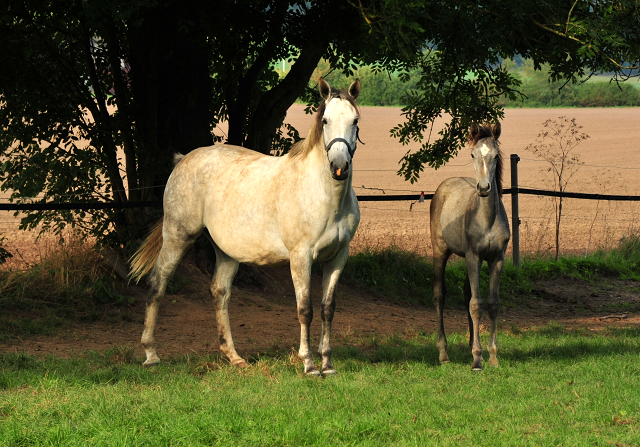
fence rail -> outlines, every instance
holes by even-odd
[[[53,210],[85,210],[108,209],[149,208],[162,208],[162,201],[123,202],[86,202],[64,203],[55,202],[39,203],[0,203],[0,211],[30,211]],[[503,194],[511,194],[515,191],[519,194],[592,200],[613,201],[640,201],[640,196],[624,195],[589,194],[585,193],[567,192],[560,193],[556,191],[522,188],[507,188],[503,189]],[[405,201],[418,201],[422,194],[411,194],[356,195],[359,202]],[[432,200],[433,194],[424,193],[424,200]]]
[[[563,192],[525,188],[518,188],[517,163],[521,160],[517,154],[511,154],[511,188],[505,188],[502,194],[510,194],[512,198],[512,237],[513,259],[515,265],[519,267],[519,227],[520,223],[518,205],[518,198],[519,194],[606,201],[640,201],[640,196],[625,195],[594,194],[571,192]],[[125,202],[94,202],[62,203],[57,202],[37,203],[0,203],[0,211],[86,210],[140,208],[162,208],[162,201],[157,201]],[[414,194],[357,195],[358,202],[409,201],[431,200],[434,194]]]

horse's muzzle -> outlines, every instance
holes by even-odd
[[[333,179],[340,181],[345,180],[349,177],[349,171],[350,169],[349,162],[336,164],[332,162],[330,168]]]
[[[482,186],[478,183],[476,187],[478,195],[481,197],[487,197],[489,194],[491,190],[491,185],[489,184],[486,186]]]

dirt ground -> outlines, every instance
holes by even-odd
[[[503,303],[498,324],[499,333],[531,330],[555,322],[567,328],[594,331],[615,327],[637,327],[640,323],[640,286],[634,281],[609,280],[600,284],[564,280],[540,283],[531,298],[517,303]],[[250,358],[272,349],[297,351],[299,340],[299,330],[294,291],[288,267],[273,269],[262,269],[259,286],[254,280],[234,285],[229,309],[233,336],[239,355]],[[92,323],[79,322],[52,335],[27,337],[0,343],[0,352],[24,352],[40,358],[51,354],[64,358],[76,356],[87,350],[103,352],[111,348],[133,348],[136,355],[144,355],[139,342],[143,326],[145,289],[131,285],[124,293],[137,299],[134,305],[117,310],[111,309],[108,316]],[[179,294],[167,294],[162,302],[156,336],[159,357],[219,353],[214,308],[208,294],[209,277],[188,260],[179,267],[177,274],[189,280],[188,290]],[[380,338],[392,335],[410,336],[417,333],[435,334],[436,330],[436,313],[431,305],[398,305],[341,283],[337,292],[337,305],[333,328],[333,346],[360,344],[374,336]],[[448,306],[445,312],[445,325],[447,332],[468,333],[466,311]],[[312,342],[317,345],[320,332],[321,277],[312,276],[312,298],[315,316],[312,326]],[[481,334],[486,337],[489,322],[486,312],[481,322]]]
[[[519,182],[521,187],[548,189],[544,164],[523,148],[537,137],[546,118],[575,117],[591,137],[576,149],[585,164],[571,181],[568,190],[595,193],[640,195],[640,158],[638,154],[640,143],[640,108],[621,109],[509,109],[502,124],[501,146],[507,158],[513,153],[520,155]],[[600,330],[607,327],[638,326],[640,315],[636,311],[640,298],[638,283],[610,280],[601,284],[561,281],[538,284],[534,297],[515,306],[503,305],[499,320],[499,331],[524,330],[557,321],[569,328]],[[357,194],[398,194],[431,192],[447,177],[473,175],[469,154],[464,151],[438,171],[426,168],[419,181],[412,185],[396,175],[400,158],[409,150],[417,150],[418,144],[403,146],[389,136],[389,129],[402,120],[400,108],[362,108],[360,137],[367,144],[359,145],[355,158],[354,187]],[[299,329],[292,283],[287,269],[265,270],[268,279],[261,287],[239,284],[233,288],[230,312],[235,343],[240,355],[250,355],[272,347],[298,349]],[[163,302],[157,335],[159,356],[218,352],[213,306],[208,297],[208,277],[191,264],[183,263],[178,274],[191,278],[190,292],[167,296]],[[341,283],[337,293],[337,308],[334,323],[334,346],[375,335],[380,336],[417,331],[435,333],[435,313],[431,306],[401,306],[387,302]],[[130,346],[138,348],[144,314],[144,289],[132,286],[124,294],[136,297],[136,304],[95,323],[79,324],[54,336],[31,337],[0,343],[0,352],[12,351],[69,356],[88,350],[102,351],[114,346]],[[616,244],[623,235],[638,231],[637,202],[600,202],[572,199],[565,203],[560,249],[565,253],[582,253]],[[352,244],[352,252],[371,246],[396,245],[429,256],[428,201],[410,206],[410,202],[361,202],[361,225]],[[521,234],[521,253],[548,253],[553,247],[553,213],[550,199],[520,195]],[[8,238],[3,245],[15,255],[8,265],[13,269],[37,261],[40,253],[55,239],[46,235],[36,242],[34,232],[18,232],[18,219],[9,212],[0,212],[0,234]],[[446,331],[466,331],[467,316],[462,309],[446,309]],[[317,344],[320,328],[320,278],[314,277],[312,287],[315,317],[312,329],[313,341]],[[302,105],[291,108],[288,119],[304,136],[310,127],[312,117],[304,115]],[[509,186],[510,170],[508,162],[505,172],[505,186]],[[505,196],[506,211],[511,215],[510,196]],[[488,326],[486,315],[482,322]]]

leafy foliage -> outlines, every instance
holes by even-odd
[[[12,190],[12,200],[43,202],[60,201],[80,203],[95,200],[122,202],[159,199],[172,167],[173,154],[214,143],[212,128],[228,120],[227,142],[265,152],[283,153],[300,138],[295,128],[281,127],[287,110],[305,88],[310,75],[323,55],[337,67],[352,67],[363,52],[355,36],[364,34],[367,26],[358,19],[358,10],[338,0],[317,2],[243,1],[200,2],[170,0],[166,2],[89,0],[84,2],[65,0],[58,2],[15,2],[0,11],[0,101],[0,146],[3,156],[0,178],[3,190]],[[61,232],[69,223],[102,242],[123,246],[143,232],[147,222],[157,219],[157,211],[127,209],[112,211],[32,211],[22,221],[22,228],[34,228],[41,224],[42,231]],[[283,59],[295,60],[294,69],[280,79],[272,62]],[[338,13],[342,20],[328,20]],[[354,23],[348,27],[343,26],[344,21]]]
[[[134,0],[39,1],[13,1],[0,10],[0,145],[3,157],[0,178],[4,190],[11,189],[15,200],[86,202],[98,198],[116,203],[157,199],[172,168],[173,154],[214,143],[213,129],[223,121],[228,121],[227,141],[265,153],[283,154],[300,137],[294,129],[282,125],[288,107],[301,96],[310,101],[310,111],[319,99],[307,86],[319,61],[324,58],[336,73],[368,77],[362,100],[390,103],[402,92],[406,121],[391,131],[403,144],[420,140],[422,148],[403,157],[400,175],[415,182],[426,163],[439,168],[463,146],[470,122],[495,121],[503,116],[503,102],[522,98],[521,79],[500,62],[517,55],[530,60],[537,71],[546,63],[550,80],[578,82],[593,72],[612,72],[615,80],[623,80],[635,73],[640,53],[639,6],[634,0],[611,2],[570,2],[531,0],[496,1],[384,0],[340,1],[223,0],[218,2]],[[102,242],[126,246],[158,212],[126,208],[112,211],[28,212],[21,226],[61,232],[69,223]],[[378,92],[367,98],[389,73],[407,84],[388,97]],[[434,120],[445,115],[450,120],[436,138],[431,131]],[[286,59],[292,68],[281,77],[275,67]]]
[[[8,259],[14,256],[2,246],[2,244],[6,239],[7,238],[0,235],[0,264],[1,264],[5,263],[7,259]]]
[[[425,163],[437,168],[451,158],[464,145],[467,128],[471,122],[495,121],[503,117],[503,107],[498,99],[505,98],[512,102],[523,95],[519,90],[521,81],[506,69],[501,61],[517,56],[531,60],[535,69],[540,69],[545,62],[549,68],[548,77],[553,81],[564,79],[570,82],[578,82],[590,73],[612,72],[615,79],[624,80],[635,74],[640,66],[640,7],[632,0],[616,2],[547,2],[523,0],[504,2],[485,2],[467,1],[443,2],[426,0],[408,3],[397,1],[373,1],[359,3],[362,14],[372,31],[386,36],[384,43],[421,69],[422,75],[417,92],[411,95],[403,112],[408,120],[391,131],[404,144],[414,141],[423,142],[419,151],[405,154],[399,173],[411,182],[416,181]],[[435,119],[446,115],[450,121],[433,141],[430,130]],[[411,44],[421,42],[419,48]]]

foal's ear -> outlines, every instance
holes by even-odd
[[[474,122],[470,125],[469,132],[468,141],[471,142],[475,142],[480,131],[480,129],[479,125],[475,122]]]
[[[492,126],[492,134],[493,138],[497,140],[499,137],[501,133],[501,124],[498,122]]]
[[[354,101],[359,96],[361,88],[361,84],[358,78],[350,85],[349,90],[349,94],[353,97]]]
[[[331,88],[329,84],[323,79],[325,78],[320,78],[318,84],[319,92],[321,96],[325,101],[331,98]]]

